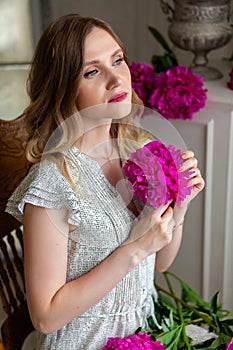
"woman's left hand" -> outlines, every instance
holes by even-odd
[[[194,155],[194,151],[189,150],[181,154],[184,161],[183,165],[179,171],[183,171],[188,169],[192,171],[192,173],[188,182],[188,186],[193,186],[192,190],[189,196],[188,195],[185,199],[179,206],[177,205],[174,206],[174,217],[176,224],[180,224],[178,223],[183,220],[188,205],[198,194],[200,192],[204,189],[205,183],[204,179],[202,178],[201,173],[198,167],[198,162]]]
[[[186,197],[186,198],[181,204],[181,206],[187,206],[190,201],[196,197],[198,193],[204,189],[205,184],[204,180],[201,175],[201,173],[198,167],[197,168],[198,162],[196,158],[195,159],[194,152],[189,150],[183,153],[182,154],[182,158],[184,161],[182,168],[178,171],[183,171],[188,169],[192,171],[192,173],[188,182],[188,186],[193,186],[193,188],[190,195]]]

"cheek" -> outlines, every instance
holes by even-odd
[[[132,99],[132,81],[131,74],[129,70],[130,69],[127,69],[126,73],[125,77],[126,75],[126,83],[127,87],[130,92],[130,94],[129,99],[131,103]]]
[[[85,87],[81,87],[78,92],[76,102],[78,110],[84,109],[85,108],[90,106],[88,105],[90,105],[94,95],[93,96],[93,91],[89,91],[91,90]]]
[[[83,101],[82,97],[82,93],[80,90],[77,95],[76,100],[77,109],[80,110],[82,107],[82,99]]]
[[[132,79],[131,74],[129,70],[130,69],[127,69],[126,76],[127,83],[129,90],[130,92],[131,90],[131,98],[132,96]]]
[[[124,67],[124,72],[123,73],[125,77],[125,78],[131,86],[131,75],[129,67],[126,65]]]

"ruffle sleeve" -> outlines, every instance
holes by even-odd
[[[67,179],[62,175],[57,165],[53,161],[45,160],[42,162],[32,166],[27,176],[23,180],[13,193],[9,199],[5,210],[19,221],[23,222],[23,213],[25,204],[28,203],[49,209],[64,209],[68,210],[68,223],[77,227],[80,221],[79,204],[79,199],[76,193],[75,193]]]

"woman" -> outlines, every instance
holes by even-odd
[[[179,206],[171,207],[169,203],[141,217],[139,206],[132,199],[124,186],[119,186],[123,179],[122,164],[130,151],[130,139],[134,145],[141,145],[150,139],[148,133],[133,125],[132,111],[134,104],[141,104],[132,88],[128,61],[124,47],[108,25],[99,19],[87,18],[76,15],[68,15],[57,19],[45,30],[37,46],[30,73],[28,89],[31,101],[25,112],[31,137],[27,147],[27,157],[33,164],[29,173],[10,199],[7,211],[23,222],[24,230],[25,276],[28,305],[32,321],[38,332],[37,349],[78,349],[93,350],[101,349],[109,337],[130,335],[140,326],[145,326],[147,317],[153,313],[153,290],[154,268],[160,271],[166,270],[174,260],[181,242],[183,222],[188,203],[204,188],[204,182],[197,167],[197,162],[192,151],[185,151],[183,168],[194,170],[188,184],[194,186],[191,195]]]

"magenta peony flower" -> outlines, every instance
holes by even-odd
[[[145,349],[150,350],[162,350],[165,348],[164,347],[161,343],[157,341],[153,341],[147,333],[145,333],[139,332],[138,334],[130,335],[123,338],[108,338],[108,340],[106,344],[102,349],[103,350],[109,350],[120,349],[118,350],[124,349],[141,350]]]
[[[130,70],[132,79],[132,86],[135,91],[143,102],[143,104],[147,107],[152,108],[152,107],[149,102],[150,96],[155,87],[155,81],[156,75],[154,71],[153,66],[144,62],[136,63],[137,62],[133,62],[130,66]]]
[[[230,78],[230,80],[231,81],[227,82],[227,87],[232,90],[233,90],[233,68],[229,74]]]
[[[233,337],[232,337],[230,342],[227,346],[226,350],[233,350]]]
[[[192,119],[193,113],[199,111],[205,104],[207,97],[207,90],[203,88],[203,78],[198,76],[194,75],[193,71],[185,67],[179,65],[170,68],[167,72],[160,72],[156,79],[156,87],[152,92],[148,103],[161,114],[165,119]]]
[[[179,205],[191,192],[192,188],[190,185],[188,188],[188,181],[192,172],[190,170],[178,171],[181,167],[183,163],[180,150],[176,150],[173,145],[166,146],[159,141],[151,141],[143,147],[132,153],[127,161],[122,168],[124,174],[128,179],[132,186],[132,190],[135,196],[141,200],[145,205],[148,204],[156,208],[161,205],[165,205],[171,198],[174,203]]]

